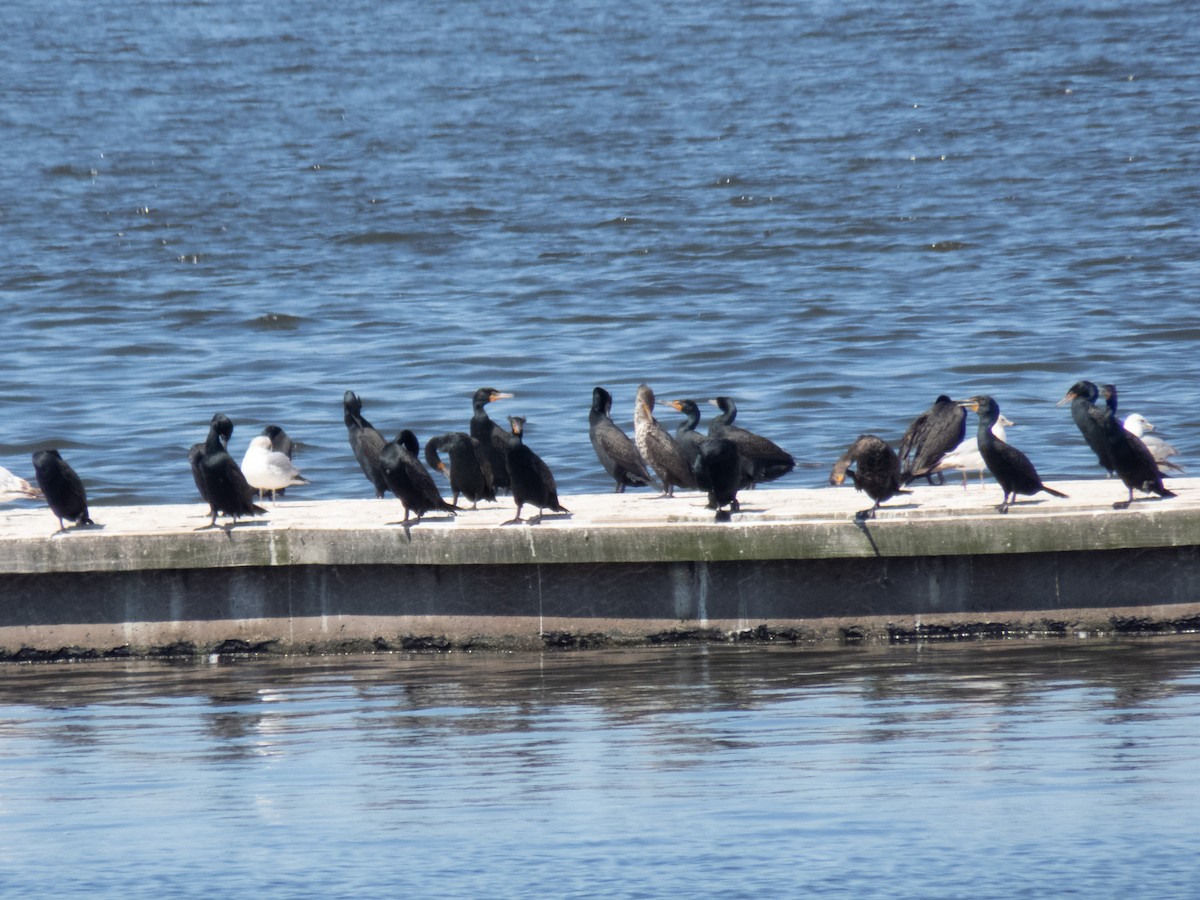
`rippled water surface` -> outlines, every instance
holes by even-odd
[[[1193,897],[1200,888],[1194,853],[1200,810],[1195,763],[1200,734],[1200,646],[1194,638],[1143,643],[815,650],[712,648],[505,656],[396,656],[207,664],[101,663],[0,667],[0,887],[99,896],[379,896],[398,891],[423,896],[659,896]]]
[[[270,421],[304,442],[305,497],[368,496],[346,445],[339,399],[351,387],[385,433],[411,426],[421,438],[466,426],[472,390],[485,384],[517,393],[495,411],[528,416],[528,438],[569,492],[607,487],[586,437],[586,410],[594,384],[613,391],[617,418],[628,426],[636,383],[649,381],[662,397],[734,395],[744,423],[784,444],[801,462],[790,484],[819,484],[839,451],[864,430],[892,438],[939,393],[992,392],[1020,429],[1009,434],[1049,478],[1099,474],[1065,411],[1052,405],[1078,377],[1119,383],[1127,411],[1143,411],[1190,457],[1200,450],[1195,351],[1200,329],[1196,96],[1200,23],[1190,2],[845,3],[347,2],[12,3],[5,8],[5,90],[0,93],[0,228],[4,247],[0,462],[28,475],[31,449],[59,445],[101,503],[194,500],[185,454],[218,409],[236,421],[235,452]]]

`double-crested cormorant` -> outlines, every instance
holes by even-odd
[[[732,398],[721,396],[709,401],[722,411],[709,421],[708,436],[724,438],[732,441],[737,445],[740,455],[751,467],[751,483],[774,481],[793,470],[795,463],[794,458],[770,440],[733,424],[737,415],[737,407]]]
[[[638,386],[634,412],[635,438],[637,448],[643,460],[658,475],[663,488],[663,496],[673,496],[674,487],[695,488],[696,483],[688,461],[681,447],[653,416],[655,397],[653,391],[646,383]]]
[[[1099,393],[1097,386],[1090,381],[1082,380],[1072,385],[1063,398],[1056,405],[1060,406],[1070,403],[1072,418],[1088,445],[1096,455],[1100,464],[1110,476],[1114,473],[1115,467],[1107,436],[1106,411],[1095,403]]]
[[[847,477],[851,478],[857,490],[865,492],[874,502],[874,506],[856,513],[854,518],[859,521],[869,518],[874,518],[881,503],[899,494],[912,493],[901,488],[901,477],[899,457],[886,441],[873,434],[865,434],[859,436],[833,465],[829,480],[831,485],[841,485]],[[852,464],[856,469],[849,469]]]
[[[242,472],[249,484],[259,492],[259,500],[263,498],[265,492],[270,491],[274,503],[277,493],[290,486],[308,484],[308,479],[302,476],[299,470],[285,452],[273,449],[271,436],[263,433],[252,439],[244,455],[241,465]]]
[[[591,407],[589,413],[589,438],[600,463],[615,482],[614,492],[622,494],[627,486],[654,486],[654,481],[632,440],[612,421],[610,414],[612,399],[608,391],[598,386],[593,389]]]
[[[24,479],[16,475],[6,468],[0,467],[0,502],[6,502],[12,500],[24,498],[37,499],[43,496],[42,492]]]
[[[697,431],[701,416],[700,410],[696,402],[690,399],[667,400],[667,405],[684,414],[685,420],[676,427],[674,437],[676,442],[680,446],[689,465],[694,470],[700,451],[700,446],[706,437]]]
[[[745,470],[738,446],[733,441],[719,437],[706,437],[698,443],[692,468],[698,487],[708,493],[707,509],[716,510],[716,521],[729,521],[732,513],[741,510],[736,494],[745,481]],[[728,513],[722,509],[729,505]]]
[[[465,496],[475,510],[479,500],[496,501],[494,474],[485,449],[479,441],[464,432],[451,432],[430,439],[425,446],[425,461],[430,468],[448,476],[452,493],[452,503],[457,504],[460,495]],[[449,467],[440,459],[439,452],[445,453],[449,461]]]
[[[1124,428],[1116,414],[1118,403],[1116,385],[1107,384],[1101,387],[1101,394],[1106,401],[1105,431],[1115,470],[1128,490],[1128,500],[1113,503],[1113,509],[1126,509],[1132,503],[1134,489],[1166,498],[1177,496],[1163,485],[1162,475],[1153,455],[1141,439]]]
[[[348,431],[349,442],[355,457],[366,477],[374,486],[376,498],[384,498],[387,488],[380,463],[380,453],[387,442],[383,435],[361,415],[362,401],[354,392],[347,390],[343,397],[344,421]]]
[[[999,406],[991,396],[981,395],[962,402],[964,408],[977,412],[979,421],[977,433],[977,440],[980,453],[987,467],[1004,491],[1003,502],[996,508],[999,513],[1007,513],[1011,502],[1015,503],[1018,494],[1030,496],[1042,491],[1061,498],[1067,498],[1064,494],[1043,484],[1034,466],[1025,454],[996,437],[992,430],[1000,415]]]
[[[933,471],[942,472],[957,469],[962,471],[963,489],[967,489],[968,475],[969,471],[978,471],[982,488],[984,484],[984,474],[986,467],[978,447],[977,437],[973,433],[961,442],[954,450],[944,455]],[[1002,441],[1006,439],[1006,427],[1015,424],[1002,414],[991,430]]]
[[[213,416],[205,443],[200,453],[192,457],[193,474],[198,476],[201,495],[210,506],[210,523],[207,527],[215,527],[217,515],[222,513],[231,517],[235,521],[242,516],[264,514],[266,510],[254,504],[254,490],[247,481],[240,468],[227,451],[226,447],[233,430],[233,423],[221,412]]]
[[[1178,454],[1178,450],[1167,441],[1148,432],[1155,430],[1155,426],[1140,414],[1135,413],[1125,417],[1123,425],[1129,432],[1140,438],[1154,457],[1159,466],[1160,470],[1167,469],[1179,472],[1186,472],[1185,468],[1171,461],[1170,457]]]
[[[931,407],[911,422],[901,440],[898,453],[901,463],[901,480],[907,485],[917,478],[924,477],[933,485],[933,474],[939,474],[939,483],[945,483],[938,465],[946,454],[951,452],[963,442],[966,432],[966,411],[946,395],[939,395]]]
[[[505,450],[506,464],[513,498],[517,506],[516,517],[502,524],[515,524],[522,521],[521,512],[524,503],[538,507],[540,514],[529,519],[529,525],[539,524],[546,509],[557,512],[569,513],[559,502],[555,480],[547,464],[535,453],[523,443],[525,417],[510,415],[509,420],[512,431],[512,438]]]
[[[76,526],[95,525],[89,514],[85,489],[79,476],[61,456],[57,449],[34,451],[32,458],[37,483],[51,510],[58,519],[60,532],[65,531],[64,519],[72,521]]]
[[[403,523],[408,523],[410,512],[415,513],[417,522],[429,511],[444,511],[456,516],[457,507],[443,500],[430,474],[417,458],[420,451],[420,445],[412,430],[403,429],[394,441],[386,443],[380,452],[379,463],[387,486],[401,502],[405,511]]]
[[[487,454],[489,463],[492,469],[495,490],[510,490],[510,483],[506,465],[505,451],[510,441],[509,433],[490,418],[485,409],[486,404],[497,400],[514,398],[512,393],[502,392],[492,387],[483,387],[474,392],[472,403],[473,411],[469,429],[470,435],[480,442]]]

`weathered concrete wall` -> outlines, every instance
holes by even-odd
[[[395,525],[398,503],[385,501],[286,502],[261,520],[226,530],[195,531],[205,520],[199,506],[97,509],[94,517],[105,526],[49,537],[55,523],[44,509],[12,510],[0,521],[0,657],[258,649],[285,652],[357,649],[582,646],[674,640],[896,640],[953,636],[1181,631],[1200,626],[1200,482],[1173,484],[1180,497],[1114,512],[1109,505],[1122,494],[1119,483],[1094,481],[1057,485],[1073,498],[1021,504],[1004,517],[992,511],[998,489],[925,488],[865,525],[852,522],[852,511],[867,504],[851,490],[762,490],[745,494],[742,513],[730,524],[716,524],[697,495],[667,501],[631,494],[566,498],[575,514],[536,525],[499,526],[512,510],[506,504],[406,528]]]

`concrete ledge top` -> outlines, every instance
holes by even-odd
[[[920,485],[883,505],[875,519],[856,524],[853,513],[872,504],[853,488],[761,489],[740,493],[742,511],[727,523],[716,523],[703,495],[692,491],[661,500],[648,491],[564,496],[571,516],[549,515],[538,525],[500,525],[515,515],[510,498],[450,517],[434,514],[409,529],[398,525],[404,511],[396,499],[305,501],[299,488],[274,505],[266,501],[267,514],[227,528],[198,530],[208,522],[206,505],[194,504],[92,508],[97,527],[74,528],[52,537],[58,522],[44,506],[28,505],[0,510],[0,574],[22,574],[299,565],[489,565],[559,563],[577,564],[1006,554],[1200,545],[1200,478],[1170,479],[1175,499],[1136,499],[1129,510],[1113,510],[1112,502],[1125,499],[1128,492],[1116,478],[1055,482],[1053,486],[1069,495],[1065,500],[1043,494],[1021,500],[1005,516],[995,512],[1001,490],[990,480],[982,490],[976,480],[965,491],[956,479],[940,486]]]

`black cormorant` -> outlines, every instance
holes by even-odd
[[[424,453],[427,466],[448,476],[452,493],[452,503],[457,504],[460,494],[472,503],[472,509],[476,509],[479,500],[496,501],[493,471],[484,447],[478,440],[463,432],[451,432],[432,438],[426,443]],[[449,467],[440,459],[439,452],[445,453],[449,461]]]
[[[954,450],[944,455],[933,471],[942,472],[955,469],[961,470],[963,489],[967,488],[969,471],[978,471],[982,490],[984,486],[984,474],[986,467],[979,449],[976,434],[970,434]],[[1001,440],[1006,440],[1006,428],[1015,424],[1002,414],[991,431]]]
[[[95,525],[89,514],[85,490],[80,478],[70,465],[63,459],[57,449],[36,451],[31,456],[37,483],[49,507],[59,522],[59,532],[65,531],[64,519],[72,521],[76,526]]]
[[[202,450],[193,460],[193,474],[198,470],[201,486],[200,493],[210,507],[210,523],[207,527],[215,527],[217,515],[222,513],[231,517],[236,524],[238,517],[263,514],[267,511],[253,503],[255,490],[247,481],[239,466],[225,449],[233,431],[233,422],[221,412],[212,417],[209,431]]]
[[[509,433],[490,418],[485,409],[486,404],[497,400],[514,398],[512,393],[502,392],[492,387],[483,387],[473,393],[473,413],[470,423],[469,432],[484,448],[492,469],[495,490],[510,490],[510,484],[506,464],[505,450],[510,441]]]
[[[1127,500],[1114,503],[1113,509],[1127,509],[1132,502],[1134,489],[1147,493],[1152,493],[1164,498],[1177,496],[1163,485],[1162,475],[1153,455],[1141,439],[1124,428],[1117,414],[1117,391],[1115,385],[1107,384],[1101,388],[1101,395],[1106,399],[1105,432],[1114,468],[1129,492]]]
[[[752,468],[752,483],[767,482],[780,478],[794,468],[795,462],[793,457],[769,439],[733,424],[737,415],[737,407],[732,398],[721,396],[709,401],[722,411],[710,420],[708,431],[709,437],[719,437],[731,440],[736,444],[742,457]]]
[[[1100,464],[1110,476],[1114,473],[1115,467],[1106,432],[1106,411],[1095,403],[1099,394],[1097,386],[1090,381],[1082,380],[1075,383],[1056,405],[1061,406],[1070,402],[1072,418],[1088,445],[1096,455]]]
[[[643,460],[659,477],[663,490],[662,496],[673,496],[674,487],[695,488],[696,484],[694,475],[681,447],[653,415],[655,400],[654,392],[647,384],[638,386],[634,412],[635,438],[637,448]]]
[[[833,465],[829,479],[831,485],[841,485],[847,477],[851,478],[857,490],[865,492],[874,502],[874,507],[856,512],[855,519],[860,521],[869,518],[874,518],[881,503],[899,494],[912,493],[902,488],[899,457],[886,441],[873,434],[865,434],[859,436]]]
[[[441,497],[432,477],[417,457],[420,452],[420,445],[414,433],[404,428],[394,441],[386,443],[379,453],[380,466],[387,486],[401,502],[405,511],[403,523],[408,524],[410,512],[415,513],[418,524],[424,514],[430,511],[444,511],[453,516],[457,511],[457,507],[447,502]]]
[[[698,443],[692,468],[698,487],[708,493],[707,509],[716,510],[716,521],[729,521],[732,513],[741,509],[736,495],[745,482],[745,468],[738,446],[733,441],[719,437],[706,437]],[[725,505],[730,507],[728,513],[724,509]]]
[[[960,445],[966,436],[966,410],[946,395],[939,395],[931,407],[911,422],[902,438],[897,452],[901,462],[901,481],[906,485],[920,477],[924,477],[934,485],[933,475],[938,474],[938,483],[944,483],[944,477],[937,468],[942,458]]]
[[[1015,503],[1018,494],[1030,496],[1042,491],[1061,498],[1067,498],[1064,494],[1043,484],[1034,466],[1025,454],[996,437],[992,430],[1000,415],[999,406],[991,396],[981,395],[962,402],[964,408],[977,412],[979,421],[977,435],[979,450],[987,467],[1004,491],[1003,502],[996,507],[999,513],[1007,513],[1010,505]]]
[[[697,430],[701,417],[700,409],[692,399],[678,399],[667,401],[667,405],[684,414],[685,420],[676,427],[674,438],[682,450],[689,466],[694,469],[700,450],[700,446],[706,437]]]
[[[560,504],[555,481],[551,471],[545,462],[522,442],[526,418],[519,416],[508,416],[513,435],[505,451],[506,464],[510,482],[512,495],[517,507],[516,516],[503,524],[515,524],[522,521],[521,512],[524,503],[538,507],[540,514],[529,519],[529,525],[539,524],[546,509],[556,512],[569,513],[567,509]]]
[[[600,463],[615,482],[614,492],[622,494],[627,486],[654,486],[654,481],[632,440],[612,421],[610,414],[612,399],[608,391],[598,386],[593,389],[591,407],[589,413],[589,438]]]
[[[354,392],[347,390],[344,395],[343,403],[344,411],[344,421],[347,428],[350,445],[357,460],[364,474],[374,487],[376,498],[384,498],[387,488],[379,458],[381,450],[387,442],[383,435],[361,415],[362,401]]]

